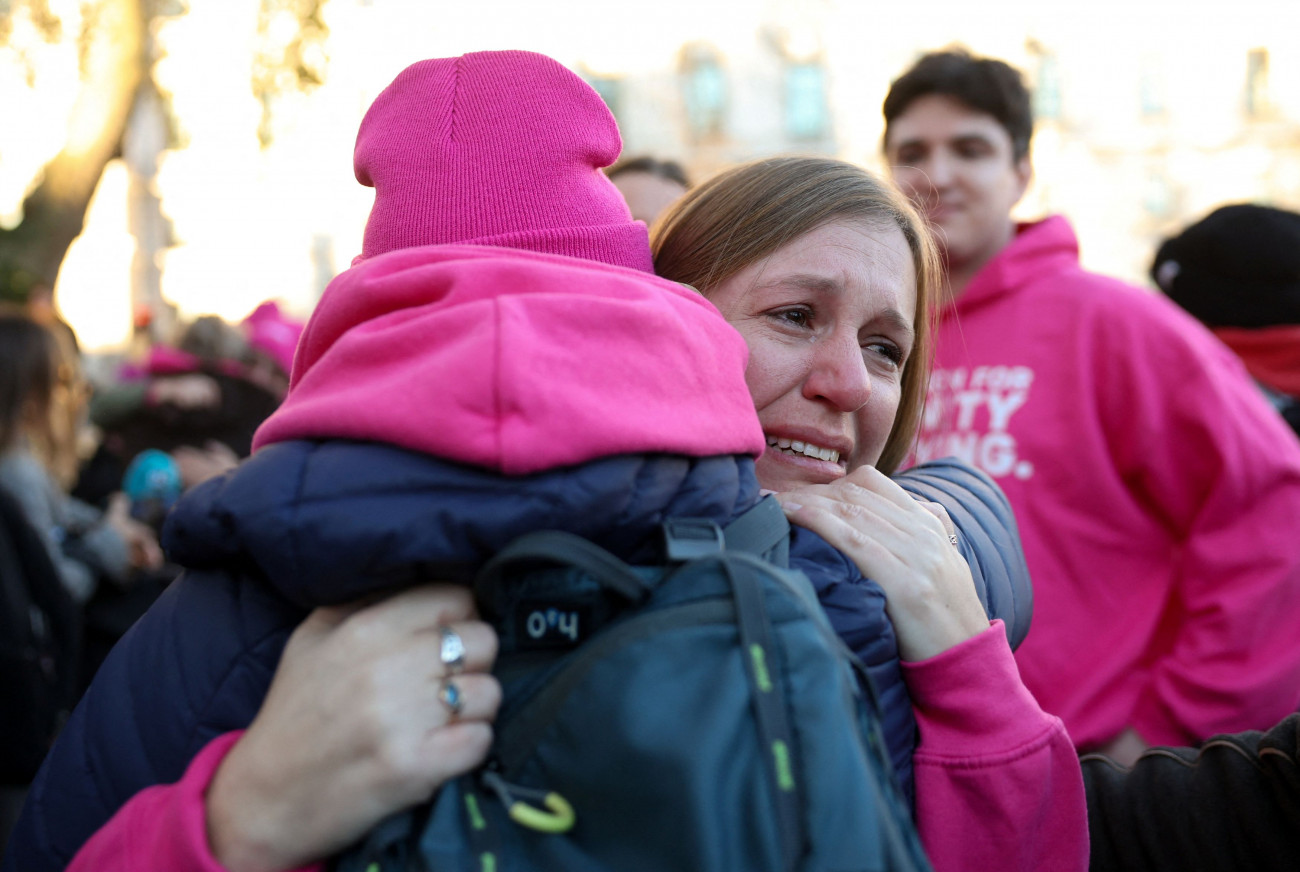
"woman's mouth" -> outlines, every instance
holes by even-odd
[[[770,449],[775,449],[784,454],[809,457],[813,459],[835,463],[839,463],[840,451],[833,449],[821,447],[809,442],[778,437],[766,436],[766,442]]]

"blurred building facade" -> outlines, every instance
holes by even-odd
[[[1033,151],[1036,178],[1016,214],[1027,220],[1055,211],[1068,215],[1079,230],[1086,265],[1142,284],[1158,242],[1221,204],[1246,200],[1300,210],[1300,4],[1215,4],[1215,17],[1181,24],[1167,13],[1196,11],[1196,4],[1158,8],[1137,3],[1076,17],[1014,6],[1016,14],[984,14],[933,3],[933,14],[869,22],[870,14],[825,3],[815,31],[801,15],[810,4],[795,3],[782,15],[778,3],[752,29],[751,39],[725,50],[701,40],[684,44],[670,63],[652,74],[583,71],[612,106],[623,130],[627,150],[675,157],[701,177],[735,161],[784,151],[828,154],[884,170],[879,148],[884,125],[879,109],[890,82],[924,51],[955,46],[1004,59],[1023,71],[1034,92],[1036,123]]]
[[[404,66],[419,59],[488,49],[525,48],[548,53],[581,74],[606,98],[624,130],[625,152],[677,159],[698,179],[739,160],[790,152],[829,154],[880,170],[881,104],[890,82],[924,51],[955,45],[1006,60],[1024,71],[1036,94],[1035,179],[1017,213],[1026,219],[1061,211],[1076,224],[1086,266],[1146,284],[1146,268],[1160,239],[1223,203],[1247,200],[1300,210],[1300,4],[1292,0],[1090,3],[1071,9],[1029,0],[919,0],[906,6],[859,0],[667,0],[639,7],[584,0],[540,4],[527,0],[484,0],[472,5],[409,0],[327,0],[321,87],[260,100],[248,84],[259,47],[282,23],[266,21],[263,0],[189,3],[188,12],[159,28],[159,84],[166,96],[173,130],[162,136],[156,113],[144,112],[123,166],[106,173],[83,236],[65,262],[57,293],[73,324],[93,322],[107,295],[166,299],[186,317],[209,312],[238,320],[263,299],[277,298],[300,315],[311,309],[328,280],[357,253],[371,196],[350,174],[355,128],[371,100]],[[126,323],[131,303],[123,299],[117,323]]]

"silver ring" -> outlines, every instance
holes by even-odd
[[[448,674],[457,674],[464,671],[466,650],[462,637],[457,632],[446,626],[440,626],[441,640],[439,652],[439,658]]]
[[[950,533],[948,536],[950,542],[952,546],[957,547],[958,545],[958,538],[955,533]]]
[[[444,682],[438,692],[438,698],[448,709],[452,720],[461,714],[464,704],[463,692],[455,682],[449,679]]]

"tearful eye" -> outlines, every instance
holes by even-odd
[[[807,307],[795,307],[797,308],[781,309],[768,313],[770,317],[785,325],[803,329],[811,326],[813,315]]]
[[[887,362],[894,368],[901,368],[904,361],[904,356],[902,350],[894,344],[886,342],[873,342],[863,346],[864,352],[869,353]]]

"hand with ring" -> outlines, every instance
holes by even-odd
[[[466,666],[466,647],[461,635],[449,626],[438,627],[441,638],[439,649],[439,658],[443,666],[445,675],[438,693],[438,698],[448,709],[451,719],[459,718],[464,708],[464,696],[459,685],[452,677],[463,672]]]
[[[382,600],[315,609],[291,635],[259,715],[217,769],[207,796],[207,827],[214,854],[232,872],[290,869],[327,857],[355,840],[386,815],[429,799],[443,783],[481,764],[489,749],[502,689],[490,672],[498,647],[493,628],[477,619],[470,590],[456,585],[423,585]]]
[[[986,630],[990,622],[975,590],[970,570],[957,547],[956,531],[946,511],[937,504],[915,499],[886,476],[870,466],[864,466],[829,484],[807,486],[777,495],[792,522],[811,529],[853,560],[863,575],[877,582],[886,596],[886,608],[897,633],[900,653],[905,660],[914,662],[932,657]]]

